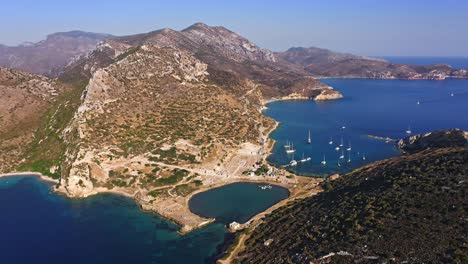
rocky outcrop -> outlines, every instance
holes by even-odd
[[[434,149],[434,148],[457,147],[468,147],[468,132],[463,131],[458,129],[447,130],[437,131],[421,134],[410,136],[397,142],[397,147],[404,153],[412,154],[429,148]]]
[[[343,98],[343,95],[339,92],[330,88],[329,89],[325,89],[321,90],[320,94],[314,97],[314,100],[318,101],[333,100],[339,99]]]

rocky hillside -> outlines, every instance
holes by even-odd
[[[92,33],[77,31],[65,32],[55,33],[47,36],[45,40],[35,43],[30,43],[12,47],[0,45],[0,66],[17,69],[28,72],[46,75],[56,75],[73,57],[81,55],[93,50],[98,42],[111,37],[111,35],[105,34]]]
[[[159,169],[157,163],[176,165],[204,164],[207,169],[212,161],[214,166],[224,156],[244,142],[261,143],[261,131],[272,126],[273,122],[261,114],[255,106],[210,82],[206,64],[182,50],[172,47],[159,47],[152,45],[142,45],[106,68],[96,70],[83,95],[82,102],[66,132],[66,136],[68,140],[67,159],[62,168],[62,185],[73,196],[85,195],[96,187],[110,187],[114,185],[130,188],[144,187],[148,191],[160,185],[156,179],[166,174],[165,169]],[[141,165],[142,175],[128,169],[132,160],[137,160],[143,164],[152,164],[151,168]],[[120,175],[116,180],[111,177],[114,172]]]
[[[468,69],[455,69],[447,65],[438,65],[424,66],[395,64],[379,59],[334,52],[329,50],[312,47],[308,48],[296,47],[283,52],[276,53],[278,60],[295,65],[302,68],[313,76],[320,77],[348,77],[353,78],[357,77],[364,78],[399,79],[444,79],[449,77],[458,78],[468,78]]]
[[[448,130],[436,131],[428,133],[415,135],[402,139],[397,142],[397,146],[403,153],[407,153],[411,154],[429,148],[459,147],[468,146],[468,132],[463,131],[458,129]]]
[[[239,35],[223,27],[211,27],[201,23],[197,23],[181,31],[177,31],[169,29],[164,29],[142,34],[120,37],[107,40],[100,44],[96,50],[67,67],[66,72],[78,72],[81,76],[91,77],[95,70],[105,66],[117,59],[119,55],[125,56],[126,53],[130,53],[136,48],[142,45],[153,45],[159,47],[173,47],[187,52],[207,65],[207,71],[210,76],[210,81],[241,96],[247,92],[249,86],[254,85],[261,94],[261,99],[279,98],[293,94],[302,98],[314,98],[325,89],[330,93],[339,94],[317,80],[308,76],[308,72],[286,63],[279,63],[273,53],[267,50],[260,48],[253,43]]]
[[[323,184],[325,191],[313,197],[296,202],[275,211],[257,228],[245,243],[246,249],[236,260],[242,263],[260,263],[267,259],[271,263],[381,263],[391,261],[398,263],[465,263],[468,259],[466,248],[467,240],[466,222],[468,166],[468,148],[464,146],[422,150],[414,154],[394,158],[373,163],[356,170],[334,181],[330,181]]]
[[[0,68],[0,172],[8,172],[18,166],[21,160],[26,154],[28,145],[34,141],[34,133],[41,124],[41,119],[56,99],[58,94],[62,92],[63,88],[53,81],[44,77],[4,68]]]

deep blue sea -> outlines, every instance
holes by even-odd
[[[104,194],[82,199],[69,199],[51,192],[50,184],[40,181],[34,177],[9,177],[0,179],[0,263],[10,264],[23,263],[67,264],[122,263],[214,263],[213,257],[218,253],[226,238],[227,232],[224,221],[217,222],[183,236],[177,234],[178,226],[151,213],[144,212],[130,199],[112,194]],[[265,209],[284,194],[282,189],[254,193],[258,199],[253,203],[244,203],[244,189],[250,196],[259,189],[257,184],[244,184],[229,185],[223,195],[219,196],[219,191],[224,191],[223,187],[214,190],[214,194],[218,198],[205,201],[208,207],[214,204],[224,208],[221,212],[216,210],[216,215],[222,219],[245,221],[246,214],[257,213]],[[243,203],[244,211],[232,205]],[[208,197],[212,194],[208,193],[202,196]],[[203,205],[198,205],[199,209],[203,210]]]
[[[424,65],[443,64],[448,64],[454,68],[461,69],[468,69],[468,57],[423,57],[425,56],[420,57],[408,56],[383,56],[382,58],[393,63],[402,64]]]
[[[317,175],[328,174],[337,172],[342,173],[361,166],[370,162],[398,155],[399,153],[392,143],[369,138],[368,135],[398,139],[403,138],[407,136],[406,130],[411,130],[412,134],[450,128],[468,129],[468,80],[448,80],[442,81],[420,80],[416,81],[404,80],[335,79],[323,79],[322,81],[344,94],[344,99],[324,102],[304,101],[282,101],[270,103],[265,114],[277,120],[281,123],[280,127],[272,133],[271,137],[277,141],[269,161],[279,166],[286,165],[293,159],[298,160],[304,156],[313,158],[310,162],[300,163],[295,167],[289,167],[298,173],[306,175]],[[284,146],[288,141],[294,144],[296,151],[294,155],[286,154]],[[312,144],[306,144],[309,129],[311,132]],[[344,146],[337,151],[334,149],[340,145],[342,139]],[[320,164],[325,156],[326,165]],[[346,150],[351,144],[351,151]],[[344,158],[340,159],[343,154]]]

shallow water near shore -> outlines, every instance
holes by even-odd
[[[305,175],[327,175],[333,173],[343,173],[362,166],[370,162],[400,155],[394,144],[368,137],[368,135],[398,139],[403,138],[407,136],[406,130],[410,129],[412,134],[429,132],[435,130],[457,128],[468,130],[468,80],[459,80],[451,79],[442,81],[420,80],[382,80],[360,79],[323,79],[322,81],[343,93],[344,99],[323,102],[305,101],[281,101],[270,103],[265,113],[281,123],[280,127],[270,135],[277,142],[268,160],[279,167],[288,164],[292,159],[299,160],[303,157],[312,157],[311,161],[300,163],[295,167],[289,167],[295,172]],[[296,151],[294,155],[286,154],[284,146],[288,141],[293,144]],[[310,128],[312,143],[307,145],[308,132]],[[338,151],[334,150],[340,144],[343,139],[343,146]],[[326,165],[320,164],[325,156]],[[351,151],[346,150],[351,144]]]
[[[269,185],[265,183],[252,183],[242,182],[227,185],[200,193],[193,196],[189,202],[190,210],[196,214],[209,218],[215,218],[217,222],[227,224],[235,221],[241,223],[245,223],[253,216],[265,210],[289,196],[289,192],[286,188],[274,185]],[[271,189],[262,189],[261,186],[271,186]]]

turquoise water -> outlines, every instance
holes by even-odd
[[[259,187],[267,184],[249,183],[234,183],[222,187],[213,189],[194,195],[189,202],[191,211],[197,214],[205,217],[214,218],[218,221],[226,224],[235,221],[244,223],[257,213],[265,210],[273,205],[289,196],[289,191],[285,188],[273,184],[271,189],[262,189]]]
[[[325,79],[321,80],[344,94],[345,99],[324,102],[304,101],[280,101],[269,104],[265,114],[281,122],[280,127],[272,133],[271,137],[277,141],[272,154],[267,160],[279,166],[287,164],[293,157],[285,153],[284,146],[288,140],[296,147],[295,160],[302,158],[302,154],[307,157],[312,157],[312,161],[298,164],[293,170],[299,173],[308,175],[317,174],[342,173],[361,166],[373,161],[399,155],[393,144],[384,141],[368,138],[367,135],[371,135],[399,139],[407,136],[406,131],[409,126],[413,133],[421,133],[440,129],[455,128],[468,129],[468,80],[425,81],[349,79]],[[345,159],[339,159],[342,150],[335,151],[335,147],[340,143],[342,137],[345,149],[351,143],[351,151],[343,150]],[[310,128],[312,136],[312,144],[306,144],[307,134]],[[325,166],[321,164],[324,155],[327,162]],[[351,163],[347,162],[349,153],[351,157]],[[333,144],[328,144],[332,136]],[[341,130],[342,125],[347,128]]]

